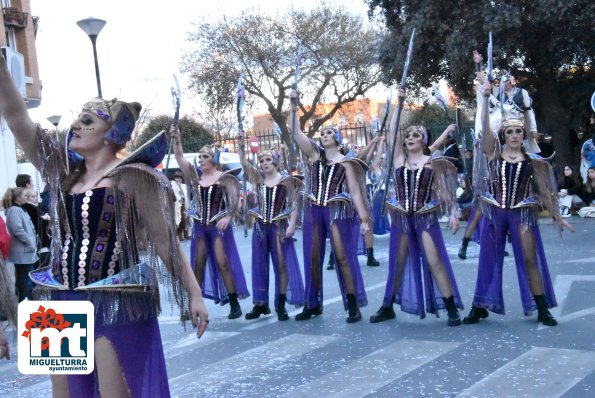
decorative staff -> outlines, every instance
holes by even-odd
[[[489,40],[487,48],[487,78],[490,83],[494,81],[493,74],[493,63],[492,52],[493,48],[492,39],[492,32],[489,32]],[[489,127],[489,95],[484,98],[483,108],[484,116],[484,121],[483,125]],[[482,134],[493,134],[490,132],[482,131]],[[482,151],[485,152],[486,148],[483,148],[483,139],[482,142]]]
[[[236,102],[238,126],[238,135],[242,141],[245,137],[243,125],[242,114],[244,105],[245,95],[243,84],[243,74],[240,74],[237,85],[237,98]],[[247,182],[247,176],[244,171],[242,174],[242,183],[243,199],[242,203],[243,213],[244,237],[248,237],[248,205]],[[245,163],[245,150],[241,152],[241,153],[244,158],[241,163]]]
[[[288,171],[290,175],[293,174],[295,167],[295,140],[294,133],[296,129],[295,126],[296,126],[298,98],[296,97],[291,99],[291,110],[292,114],[291,127],[291,136],[290,149],[289,162],[290,162]],[[298,46],[294,76],[294,80],[292,85],[292,89],[297,91],[301,63],[302,49],[301,44]]]
[[[384,208],[386,200],[386,194],[388,190],[389,185],[391,176],[392,175],[393,161],[397,139],[395,134],[392,144],[391,152],[389,157],[388,162],[387,174],[385,184],[386,189],[384,191],[384,199],[382,202],[382,212],[384,212]],[[415,28],[414,28],[411,35],[406,58],[404,66],[402,78],[400,84],[401,87],[406,87],[408,72],[413,50],[413,43],[415,31]],[[396,124],[397,128],[396,134],[398,134],[401,113],[403,108],[404,102],[404,98],[399,96],[398,99]]]
[[[175,87],[171,86],[172,103],[174,110],[174,116],[172,120],[172,126],[177,126],[179,122],[180,97],[181,92],[179,82],[175,73],[173,76]],[[168,149],[168,153],[164,173],[167,176],[169,169],[169,165],[173,144],[173,137],[170,137]]]
[[[370,135],[372,140],[376,136],[383,136],[390,109],[390,105],[392,101],[392,90],[390,90],[386,101],[383,118],[381,125],[378,119],[375,119],[374,124],[375,130],[376,128],[376,133]],[[380,192],[382,186],[381,181],[383,181],[385,177],[386,170],[383,169],[386,167],[386,162],[383,162],[379,178],[377,178],[374,190],[372,194],[373,199],[375,199],[377,194]],[[385,152],[387,151],[386,145],[384,148]],[[374,173],[371,174],[374,175]]]

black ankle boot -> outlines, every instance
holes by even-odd
[[[237,293],[231,293],[229,294],[230,306],[230,311],[228,317],[228,319],[234,319],[238,318],[242,315],[242,311],[238,300],[238,296]]]
[[[313,316],[318,316],[322,314],[322,309],[319,305],[311,309],[305,306],[301,313],[296,315],[295,318],[296,321],[308,320],[309,319]]]
[[[380,265],[378,261],[375,259],[374,254],[374,248],[372,247],[373,248],[368,248],[366,249],[367,253],[367,266],[376,267]]]
[[[251,311],[245,315],[245,319],[248,320],[256,319],[260,317],[260,315],[266,315],[271,313],[270,308],[266,305],[255,305]]]
[[[453,296],[451,296],[447,298],[443,298],[446,308],[448,316],[448,326],[460,326],[461,324],[461,320],[458,309],[456,307]]]
[[[396,315],[394,310],[392,304],[388,307],[382,306],[380,308],[375,314],[370,317],[370,322],[372,323],[376,323],[383,322],[383,321],[396,318]]]
[[[534,295],[534,298],[537,305],[538,311],[538,322],[540,322],[546,326],[556,326],[557,322],[550,312],[548,308],[546,297],[543,295]]]
[[[458,257],[463,260],[466,259],[467,248],[470,241],[470,238],[468,238],[464,237],[460,248],[458,253]]]
[[[329,258],[327,266],[327,270],[331,270],[335,269],[335,261],[332,251],[329,256]]]
[[[348,317],[346,320],[347,323],[353,323],[357,322],[361,320],[361,313],[358,307],[357,302],[355,295],[356,294],[347,294],[348,310]]]
[[[488,317],[489,313],[487,309],[479,307],[473,306],[472,306],[471,310],[468,315],[463,319],[463,323],[466,324],[473,324],[478,323],[480,319],[484,319]]]
[[[276,310],[278,319],[280,321],[285,321],[289,319],[288,313],[287,312],[285,308],[286,299],[286,295],[284,294],[280,294],[278,300],[278,305]]]

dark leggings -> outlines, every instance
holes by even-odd
[[[32,300],[33,281],[29,277],[29,273],[35,269],[36,263],[32,264],[15,264],[15,286],[18,297],[19,302],[23,301],[26,298]]]

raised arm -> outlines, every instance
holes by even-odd
[[[302,131],[299,123],[296,123],[295,127],[294,136],[295,143],[298,145],[301,150],[311,161],[315,161],[320,156],[318,152],[312,144],[310,140]],[[290,94],[290,98],[299,98],[298,90],[292,90]]]
[[[394,141],[396,137],[396,143],[393,160],[393,165],[396,164],[396,160],[402,155],[402,138],[400,134],[398,134],[398,128],[397,123],[398,111],[399,110],[395,109],[391,118],[387,143],[388,147],[388,152],[387,158],[390,157],[393,146]],[[406,92],[404,88],[399,87],[398,92],[399,102],[404,101],[405,99]]]
[[[446,139],[449,135],[450,133],[456,129],[456,124],[450,124],[442,133],[429,147],[430,152],[433,153],[433,152],[441,147]]]
[[[367,164],[368,164],[368,159],[370,154],[374,147],[382,138],[381,136],[377,136],[368,142],[368,143],[360,152],[357,157],[358,158],[362,160]]]
[[[381,139],[377,145],[376,156],[372,165],[372,169],[375,174],[380,175],[381,173],[381,168],[383,159],[382,156],[384,154],[386,139],[385,137],[381,137]]]
[[[22,97],[16,88],[7,67],[5,58],[0,53],[0,114],[5,118],[10,129],[28,158],[38,169],[40,165],[39,152],[39,143],[36,136],[37,126],[31,119],[28,114],[26,105]]]
[[[483,85],[484,105],[482,108],[482,148],[486,155],[489,162],[500,155],[500,144],[497,139],[496,133],[491,130],[489,118],[489,107],[486,103],[491,93],[491,83],[486,80]]]
[[[181,170],[187,178],[192,174],[192,170],[193,166],[184,156],[183,148],[181,142],[180,135],[180,131],[178,126],[170,126],[170,134],[172,134],[173,140],[173,148],[175,157],[178,164]]]

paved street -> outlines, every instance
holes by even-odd
[[[425,320],[397,311],[397,319],[378,324],[370,324],[368,318],[380,307],[387,273],[388,236],[376,238],[376,254],[381,263],[379,268],[365,267],[365,257],[360,257],[370,305],[362,309],[363,321],[355,324],[346,324],[334,271],[324,271],[325,300],[323,316],[304,322],[278,322],[274,314],[255,321],[227,320],[228,306],[222,307],[209,303],[211,324],[202,340],[196,340],[191,330],[184,331],[178,324],[178,314],[170,312],[167,304],[160,320],[172,393],[176,397],[565,397],[595,397],[595,267],[595,220],[572,217],[577,233],[560,235],[546,219],[541,229],[559,305],[553,312],[560,325],[553,328],[539,327],[535,316],[523,317],[513,259],[508,257],[505,263],[504,288],[507,316],[493,315],[476,325],[465,325],[454,328],[447,327],[445,313],[438,319],[429,315]],[[0,362],[0,396],[21,397],[47,396],[50,384],[47,377],[18,374],[15,353],[12,360]],[[443,230],[467,314],[471,302],[477,269],[478,246],[471,242],[467,260],[461,262],[456,255],[463,231],[455,235]],[[245,262],[246,279],[250,282],[249,241],[239,229],[236,238]],[[252,308],[251,299],[241,301],[244,314]],[[300,309],[292,309],[291,316],[299,313]],[[189,241],[183,244],[188,251]]]

